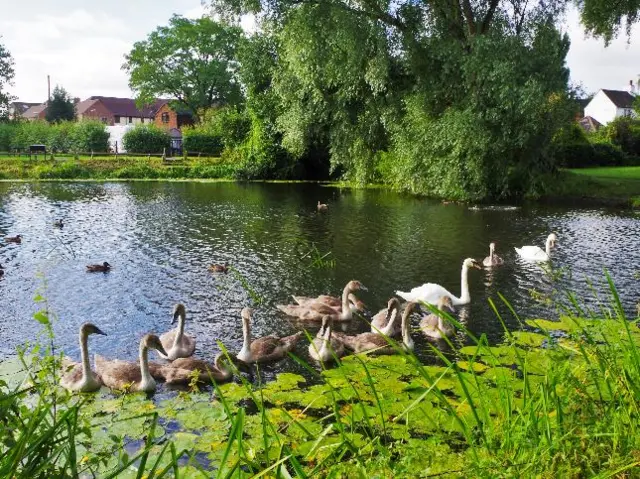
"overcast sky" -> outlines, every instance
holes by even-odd
[[[0,40],[10,51],[15,61],[15,86],[9,90],[22,101],[37,102],[46,100],[47,88],[46,76],[50,73],[52,86],[59,83],[72,95],[84,99],[93,95],[131,97],[126,73],[121,70],[124,54],[129,52],[134,42],[142,39],[160,24],[165,24],[173,13],[194,17],[201,15],[203,11],[200,0],[112,0],[108,2],[92,2],[89,8],[85,0],[30,0],[24,1],[0,0],[4,4],[0,21]],[[640,74],[640,28],[636,28],[629,44],[626,38],[618,39],[606,49],[600,40],[587,39],[579,23],[577,11],[570,11],[564,28],[570,35],[571,47],[567,60],[573,82],[581,83],[587,92],[594,92],[601,88],[624,89],[632,78],[635,84]]]

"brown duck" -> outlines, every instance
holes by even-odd
[[[87,265],[86,267],[88,272],[106,272],[110,271],[111,267],[111,265],[106,261],[102,264],[97,264]]]

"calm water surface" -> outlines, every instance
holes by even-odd
[[[254,306],[254,335],[291,334],[297,330],[273,305],[289,301],[290,294],[339,294],[348,280],[358,279],[370,289],[360,296],[374,312],[383,307],[396,289],[405,290],[425,282],[437,282],[459,296],[461,262],[466,257],[484,258],[493,239],[507,264],[496,271],[470,271],[471,304],[458,312],[474,334],[484,333],[497,342],[503,331],[487,300],[502,293],[522,317],[557,316],[555,310],[531,297],[571,288],[583,296],[590,307],[598,306],[592,287],[606,303],[603,269],[611,271],[628,313],[634,313],[639,297],[640,251],[640,215],[607,209],[532,207],[478,210],[380,191],[358,191],[297,184],[267,184],[134,182],[130,183],[0,183],[0,236],[23,234],[22,245],[0,244],[0,262],[7,272],[0,280],[0,358],[13,354],[17,345],[35,339],[40,326],[30,317],[38,308],[32,298],[41,289],[57,319],[55,326],[57,344],[73,357],[78,357],[77,328],[84,321],[93,321],[109,334],[108,338],[92,337],[91,350],[111,357],[136,358],[139,338],[146,332],[160,333],[169,329],[173,304],[185,302],[190,320],[186,329],[198,338],[198,356],[209,357],[219,349],[218,340],[234,352],[240,349],[242,340],[240,308]],[[545,274],[540,267],[523,263],[516,256],[512,246],[542,245],[550,231],[557,232],[560,241],[552,256],[556,274]],[[213,262],[233,265],[263,302],[259,305],[235,275],[210,274],[206,267]],[[312,245],[335,262],[334,267],[312,268]],[[105,261],[115,266],[109,274],[86,274],[85,264]],[[414,332],[418,354],[428,361],[430,343]],[[272,372],[298,369],[290,359],[268,368]],[[519,324],[502,305],[503,318],[511,329]],[[368,330],[364,321],[354,320],[348,330],[354,332]],[[316,213],[315,205],[318,199],[329,204],[329,212]],[[56,218],[64,218],[66,226],[60,230],[51,225]],[[301,344],[297,352],[306,357],[306,345]]]

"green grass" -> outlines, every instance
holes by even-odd
[[[220,179],[225,178],[229,179],[234,177],[235,167],[223,161],[219,158],[194,158],[182,159],[172,162],[166,162],[157,157],[131,157],[121,156],[117,158],[111,157],[81,157],[77,159],[72,157],[65,157],[42,160],[31,160],[25,157],[17,158],[0,158],[0,179],[9,180],[14,179],[31,180],[76,179],[197,179],[203,178]]]
[[[640,167],[612,167],[608,168],[597,168],[562,170],[545,184],[546,190],[544,198],[556,201],[571,200],[584,200],[590,202],[605,204],[611,204],[619,206],[635,206],[640,197]]]
[[[140,394],[113,396],[107,393],[81,397],[71,396],[57,387],[55,355],[48,354],[34,364],[25,361],[22,373],[11,370],[13,381],[0,382],[0,418],[6,427],[0,428],[0,477],[64,477],[93,474],[100,477],[436,477],[564,477],[635,477],[640,471],[640,330],[636,321],[628,321],[610,279],[609,302],[598,311],[589,311],[569,293],[556,305],[561,312],[556,320],[531,320],[522,322],[522,331],[508,331],[496,307],[495,315],[504,328],[504,340],[496,345],[467,333],[472,345],[461,348],[451,344],[452,354],[443,355],[435,344],[431,346],[438,364],[424,365],[411,353],[384,357],[352,356],[341,359],[337,367],[319,368],[299,361],[311,374],[313,381],[293,373],[281,373],[269,384],[252,384],[236,373],[237,382],[216,386],[214,394],[191,391],[155,402]],[[14,380],[25,373],[31,378],[30,386]],[[169,422],[180,426],[170,434],[164,429]],[[41,312],[36,318],[48,327],[48,316]],[[8,378],[6,362],[0,370],[0,380]]]
[[[567,170],[575,174],[597,178],[627,179],[640,181],[640,166],[623,166],[621,167],[599,167],[593,168],[573,169]]]

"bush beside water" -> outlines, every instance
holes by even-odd
[[[251,385],[238,373],[239,381],[215,387],[215,396],[195,391],[152,402],[142,394],[126,395],[71,396],[56,386],[59,361],[51,346],[33,363],[26,358],[44,351],[38,348],[22,353],[23,367],[14,360],[3,362],[0,372],[0,414],[5,427],[0,430],[0,476],[5,477],[57,477],[96,474],[102,477],[162,477],[171,476],[209,477],[213,468],[218,477],[250,477],[257,475],[280,477],[525,477],[630,477],[640,466],[640,416],[637,412],[640,405],[640,331],[636,321],[628,321],[612,285],[609,304],[596,313],[586,310],[569,293],[557,321],[528,320],[521,331],[506,331],[503,344],[489,345],[486,339],[466,333],[472,345],[454,349],[445,355],[434,345],[432,349],[439,365],[423,365],[412,355],[369,357],[362,355],[343,358],[339,367],[319,371],[309,366],[313,381],[292,373],[281,373],[273,383]],[[46,308],[35,317],[50,329]]]

